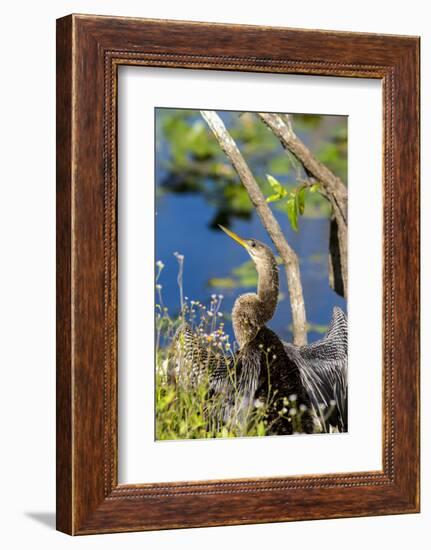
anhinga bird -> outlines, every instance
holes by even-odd
[[[230,364],[201,343],[189,325],[184,326],[181,331],[183,348],[186,361],[192,371],[199,373],[202,364],[210,368],[210,386],[213,392],[223,395],[225,404],[222,413],[222,421],[227,422],[246,423],[248,415],[256,403],[264,403],[268,411],[268,434],[291,434],[293,430],[291,418],[284,413],[286,400],[295,396],[295,408],[300,411],[300,432],[313,433],[316,424],[320,431],[328,431],[332,425],[342,431],[347,431],[347,324],[345,316],[341,309],[335,308],[327,334],[318,342],[300,347],[281,341],[275,333],[266,326],[275,313],[278,301],[279,289],[278,267],[274,255],[269,247],[254,239],[243,239],[230,230],[220,226],[226,234],[246,249],[255,265],[258,275],[257,293],[245,293],[236,299],[232,312],[232,325],[239,349]]]
[[[310,402],[302,383],[298,366],[287,355],[283,344],[276,334],[266,326],[275,313],[278,301],[279,289],[278,267],[274,255],[269,247],[254,239],[243,239],[228,229],[219,226],[226,234],[246,249],[255,265],[258,275],[257,293],[247,293],[240,296],[235,301],[232,312],[232,324],[236,340],[239,345],[239,351],[236,358],[239,372],[240,388],[246,388],[246,401],[252,400],[262,401],[268,405],[268,395],[272,396],[268,416],[269,433],[286,434],[292,433],[291,417],[279,413],[284,409],[285,400],[296,395],[295,406],[305,408],[301,421],[302,432],[311,433],[313,429],[313,423],[309,412]]]

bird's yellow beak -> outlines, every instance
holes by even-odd
[[[221,229],[230,237],[245,248],[248,249],[248,247],[247,243],[236,234],[228,229],[221,225],[219,225],[220,229]]]

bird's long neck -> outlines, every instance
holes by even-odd
[[[236,339],[242,349],[247,343],[252,342],[259,332],[273,316],[277,307],[279,286],[278,270],[275,258],[267,256],[264,260],[256,261],[255,264],[258,274],[258,286],[256,294],[247,294],[241,295],[236,301],[232,313],[232,317],[233,327]]]
[[[279,278],[278,269],[275,258],[272,258],[271,262],[264,265],[257,264],[256,267],[258,274],[258,280],[257,295],[261,303],[262,313],[263,313],[262,318],[265,323],[273,317],[277,306],[279,290]]]

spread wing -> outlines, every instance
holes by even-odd
[[[302,381],[308,393],[315,413],[322,428],[326,431],[332,426],[336,426],[340,431],[347,432],[347,370],[348,348],[348,331],[346,314],[339,308],[335,306],[328,330],[323,338],[311,344],[299,347],[284,342],[286,352],[291,359],[296,362],[300,370]]]
[[[172,346],[169,356],[168,376],[178,383],[191,383],[197,385],[204,381],[208,382],[211,389],[221,390],[225,384],[229,382],[228,370],[232,366],[233,358],[225,355],[203,335],[184,322],[178,329],[174,337]]]

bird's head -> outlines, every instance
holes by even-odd
[[[221,225],[218,226],[230,237],[235,241],[246,249],[253,261],[257,267],[268,267],[268,265],[272,266],[275,262],[274,256],[270,248],[263,243],[253,238],[244,239],[238,236],[237,234]]]

